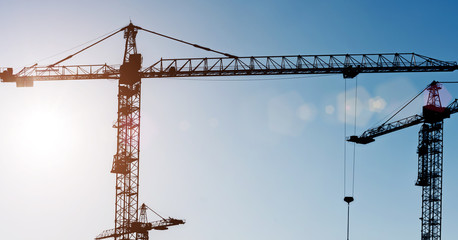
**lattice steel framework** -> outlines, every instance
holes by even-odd
[[[161,59],[152,65],[141,70],[139,74],[144,78],[191,77],[214,76],[236,76],[306,74],[342,74],[346,78],[351,78],[361,73],[421,72],[444,72],[458,69],[457,61],[444,61],[413,53],[384,53],[382,54],[351,54],[315,55],[274,56],[203,58]],[[37,66],[25,67],[14,75],[10,67],[0,73],[3,82],[15,82],[20,86],[32,86],[28,84],[21,84],[36,81],[72,80],[101,79],[119,79],[120,70],[118,66],[102,65]]]
[[[129,231],[133,223],[138,221],[138,199],[139,177],[139,151],[140,129],[141,78],[138,72],[141,67],[141,55],[137,54],[136,43],[136,39],[137,29],[131,24],[125,30],[124,35],[126,42],[123,64],[120,69],[120,77],[118,89],[118,118],[115,126],[117,129],[117,151],[113,159],[112,173],[116,173],[116,190],[115,213],[115,229],[113,238],[123,240],[135,240],[139,239],[136,232]]]
[[[119,79],[118,100],[118,120],[114,126],[117,130],[117,151],[113,158],[112,173],[116,174],[115,228],[103,232],[95,239],[102,239],[112,237],[121,240],[143,240],[149,238],[144,234],[140,234],[144,228],[162,230],[168,227],[184,223],[184,221],[170,218],[144,225],[139,224],[138,209],[139,153],[141,78],[197,77],[208,76],[236,76],[302,74],[341,74],[346,78],[352,78],[361,73],[418,72],[437,72],[454,71],[458,69],[458,64],[454,61],[444,61],[413,53],[351,54],[314,55],[239,57],[222,53],[226,58],[198,58],[162,59],[148,67],[141,69],[142,56],[137,53],[136,42],[137,30],[152,32],[131,24],[64,59],[48,66],[36,66],[26,67],[13,75],[13,68],[0,68],[0,78],[2,82],[15,82],[18,87],[32,87],[34,81],[84,80],[91,79]],[[57,65],[79,53],[122,31],[126,40],[123,64],[112,66],[104,64],[88,65],[59,66]],[[375,137],[423,122],[425,116],[416,115],[394,123],[383,125],[378,128],[365,132],[366,136],[353,136],[348,140],[360,143],[369,143]],[[449,106],[447,114],[435,116],[443,119],[445,115],[458,112],[458,104],[456,100],[453,104]],[[221,53],[195,44],[186,43],[205,50]]]
[[[139,218],[139,222],[142,223],[148,223],[147,215],[146,210],[147,212],[147,206],[144,204],[143,203],[140,209]],[[143,231],[138,231],[137,234],[137,239],[140,240],[149,240],[149,234],[147,229],[143,229]]]
[[[428,87],[429,92],[427,101],[426,106],[431,106],[440,107],[442,106],[439,94],[439,91],[442,87],[442,85],[438,83],[439,84],[435,84]]]
[[[450,115],[458,112],[458,99],[456,99],[446,107],[442,107],[439,95],[439,91],[441,87],[440,83],[434,82],[427,88],[429,93],[427,105],[423,107],[423,114],[411,116],[394,122],[389,123],[367,130],[361,136],[352,136],[347,139],[348,141],[362,144],[366,144],[374,141],[374,138],[380,136],[399,130],[422,123],[419,133],[419,139],[417,151],[418,155],[418,175],[416,185],[422,187],[422,204],[421,229],[421,240],[441,240],[442,204],[442,185],[443,163],[443,120],[450,117]]]
[[[133,222],[129,228],[125,230],[125,233],[137,233],[137,240],[148,240],[148,231],[153,230],[166,230],[170,227],[182,224],[185,224],[185,221],[180,219],[170,218],[170,217],[166,219],[161,217],[163,219],[158,221],[148,222],[146,211],[148,207],[143,203],[141,207],[140,206],[139,221],[137,222]],[[99,240],[109,238],[116,236],[115,229],[110,229],[104,231],[97,236],[94,240]]]
[[[422,217],[420,218],[421,222],[421,240],[441,240],[442,198],[442,183],[443,161],[443,121],[440,121],[432,123],[424,123],[419,132],[419,136],[418,155],[419,159],[418,166],[418,177],[416,185],[422,187]]]

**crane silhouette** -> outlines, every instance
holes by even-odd
[[[439,95],[439,91],[442,87],[440,83],[433,81],[426,89],[429,93],[426,105],[422,107],[424,112],[420,115],[415,115],[396,121],[389,123],[385,123],[377,127],[369,129],[359,136],[349,136],[348,141],[361,144],[366,144],[374,141],[377,137],[419,124],[422,124],[419,133],[419,139],[417,151],[418,155],[418,175],[416,185],[422,187],[422,204],[421,229],[421,240],[441,240],[442,200],[442,185],[443,163],[443,123],[445,118],[450,118],[451,114],[458,112],[458,99],[456,99],[446,107],[443,107]]]
[[[118,80],[118,107],[117,120],[114,126],[117,130],[117,150],[113,157],[111,172],[116,174],[115,227],[102,233],[98,238],[131,239],[149,239],[144,230],[160,229],[160,226],[154,227],[138,220],[142,214],[139,210],[138,193],[139,187],[140,120],[141,80],[147,78],[236,76],[271,75],[304,74],[342,74],[344,78],[352,78],[361,73],[424,72],[443,72],[456,70],[458,66],[456,62],[444,61],[413,53],[355,54],[311,55],[239,57],[161,34],[131,24],[120,29],[89,46],[55,63],[45,66],[34,65],[29,67],[25,67],[14,75],[12,68],[8,68],[0,73],[1,82],[14,82],[19,87],[32,87],[35,81],[47,81],[113,79]],[[144,31],[205,50],[224,55],[224,57],[167,59],[162,59],[147,67],[142,69],[142,56],[137,50],[136,38],[138,31]],[[120,67],[103,64],[67,65],[59,65],[63,62],[120,32],[124,33],[125,43],[123,62]],[[164,226],[172,226],[185,222],[169,220]]]

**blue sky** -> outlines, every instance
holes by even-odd
[[[258,77],[258,81],[198,81],[186,79],[143,79],[142,94],[141,159],[140,199],[162,215],[187,219],[187,224],[166,231],[150,233],[151,239],[227,240],[232,239],[344,239],[346,227],[346,205],[343,201],[343,167],[344,126],[342,120],[344,81],[340,75],[331,76],[275,77]],[[25,65],[51,63],[72,53],[65,51],[128,24],[130,20],[138,26],[239,56],[350,53],[414,52],[443,60],[457,61],[457,4],[453,1],[256,1],[85,1],[0,1],[2,29],[0,41],[0,67],[14,67],[16,72]],[[0,220],[3,239],[91,239],[103,230],[114,227],[114,175],[110,173],[112,157],[116,150],[116,131],[111,127],[116,117],[117,82],[108,80],[36,83],[34,88],[20,89],[10,84],[0,86],[1,131],[0,174]],[[366,146],[357,146],[356,157],[355,201],[352,205],[351,239],[420,239],[421,189],[414,186],[417,172],[416,148],[419,126],[411,128],[385,136]],[[357,119],[358,134],[376,124],[434,80],[457,81],[458,73],[367,74],[358,76],[359,109]],[[445,122],[444,157],[443,238],[450,239],[458,234],[456,229],[458,210],[454,205],[458,200],[456,134],[458,127],[457,115]],[[161,58],[203,57],[216,55],[140,32],[137,39],[138,49],[143,55],[143,65],[148,66]],[[123,35],[119,35],[71,60],[67,64],[121,64],[123,51]],[[407,109],[406,116],[419,112],[423,103],[422,98]],[[458,85],[445,85],[452,98],[458,98]],[[354,91],[355,79],[347,81],[349,102]],[[353,125],[348,125],[348,134],[353,133]]]

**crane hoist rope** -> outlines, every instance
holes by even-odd
[[[344,185],[343,194],[345,198],[346,192],[346,148],[347,144],[346,141],[344,141],[343,146],[343,187]],[[344,138],[346,138],[347,134],[346,121],[346,117],[347,113],[346,109],[347,101],[347,80],[348,79],[344,78],[344,120]]]
[[[351,194],[347,195],[347,148],[346,133],[347,135],[347,79],[345,79],[344,103],[344,162],[344,200],[347,204],[347,226],[346,224],[347,229],[346,234],[347,240],[349,239],[350,221],[350,203],[354,201],[354,191],[355,179],[356,147],[354,143],[353,145],[352,164],[351,169],[352,167],[351,186]],[[358,91],[358,79],[356,75],[355,82],[354,108],[354,134],[356,134],[357,115]]]
[[[347,175],[347,170],[346,172],[347,164],[346,158],[347,154],[347,143],[348,142],[344,141],[343,148],[343,173],[343,179],[344,190],[343,194],[345,198],[347,191],[346,192],[347,183],[346,185]],[[344,138],[346,138],[347,134],[347,80],[348,79],[344,78],[344,107],[343,105],[344,111]]]
[[[344,141],[344,163],[343,165],[344,169],[343,173],[344,177],[344,201],[347,202],[347,219],[346,232],[347,240],[349,239],[349,228],[350,202],[354,200],[353,199],[352,197],[347,197],[346,194],[346,188],[347,170],[346,172],[347,164],[346,158],[347,152],[347,143],[348,142]],[[345,82],[344,95],[344,138],[346,138],[347,132],[347,80],[345,77],[344,82]]]
[[[355,92],[354,111],[354,134],[356,134],[357,118],[357,111],[358,93],[358,76],[356,76],[355,81]],[[353,154],[352,173],[352,194],[350,195],[354,196],[355,182],[355,172],[356,154],[356,144],[353,144]]]
[[[348,91],[347,80],[345,79],[344,102],[344,174],[344,196],[347,196],[347,178],[349,177],[347,173],[348,168],[347,155],[347,150],[348,144],[346,140],[347,130],[348,120],[347,122],[348,106],[348,97],[347,93]],[[358,81],[356,76],[355,81],[355,87],[354,100],[353,105],[354,103],[353,120],[354,120],[353,125],[354,125],[353,130],[354,134],[356,134],[357,117],[358,95]],[[351,171],[350,192],[349,196],[353,197],[354,193],[355,177],[355,155],[356,151],[354,146],[353,148],[352,156]]]

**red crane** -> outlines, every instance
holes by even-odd
[[[385,123],[380,126],[367,130],[361,136],[353,136],[349,137],[348,141],[362,144],[366,144],[374,141],[376,136],[377,137],[422,123],[419,133],[418,154],[418,176],[415,186],[422,186],[422,205],[421,230],[421,240],[441,240],[442,206],[442,185],[443,163],[443,123],[444,119],[449,118],[453,114],[458,112],[458,99],[456,99],[446,107],[442,106],[439,94],[439,91],[442,87],[440,83],[433,81],[425,90],[429,91],[428,99],[426,105],[424,106],[422,115],[415,115],[396,121],[389,123]]]
[[[414,72],[432,72],[453,71],[458,68],[457,62],[443,61],[413,53],[359,54],[311,55],[244,57],[239,57],[163,35],[131,24],[81,50],[51,65],[25,67],[14,75],[12,67],[0,73],[0,77],[3,82],[15,82],[18,87],[32,87],[34,81],[50,81],[96,79],[118,79],[118,116],[115,126],[117,130],[117,150],[114,155],[111,172],[116,174],[115,228],[104,233],[104,238],[111,237],[118,239],[148,239],[148,235],[143,233],[151,227],[136,228],[141,214],[138,210],[139,170],[139,156],[141,80],[147,78],[225,76],[304,74],[342,74],[346,78],[352,78],[361,73]],[[148,67],[142,69],[142,56],[137,52],[136,37],[139,30],[148,32],[205,50],[224,55],[226,57],[203,58],[162,59]],[[120,67],[105,65],[74,65],[70,66],[58,65],[66,60],[107,39],[120,32],[124,32],[125,44],[123,63]],[[185,223],[169,220],[166,225],[170,226]]]

